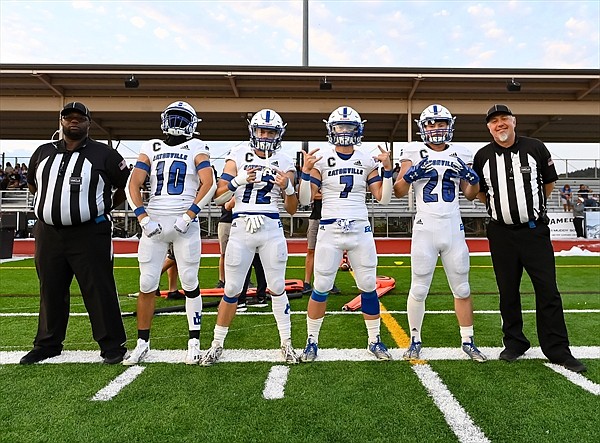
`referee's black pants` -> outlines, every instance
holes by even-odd
[[[530,343],[523,333],[523,320],[521,306],[520,285],[524,268],[530,278],[535,291],[537,331],[541,349],[551,362],[562,363],[571,356],[561,297],[556,282],[555,260],[548,226],[538,221],[533,229],[526,225],[518,228],[507,227],[492,221],[488,225],[487,232],[492,260],[500,297],[500,309],[502,320],[503,341],[506,348],[522,354],[530,347]]]
[[[40,285],[40,310],[37,334],[33,345],[61,351],[66,333],[70,308],[70,286],[75,275],[81,290],[85,306],[89,314],[93,337],[99,344],[102,357],[112,357],[118,354],[125,354],[126,337],[121,314],[113,271],[112,241],[111,236],[112,226],[108,220],[97,224],[93,221],[79,225],[59,228],[37,221],[35,228],[35,263]]]

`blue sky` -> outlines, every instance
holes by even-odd
[[[600,1],[325,1],[309,0],[309,65],[317,66],[511,68],[600,68]],[[101,1],[22,1],[0,0],[0,63],[81,64],[223,65],[267,65],[300,66],[302,62],[302,1]],[[20,143],[0,142],[0,149],[8,155],[23,155]],[[598,155],[598,146],[585,153],[586,158]],[[136,143],[128,142],[134,150],[138,149]]]
[[[600,64],[599,1],[324,1],[310,0],[309,5],[309,64],[315,66],[367,66],[529,68],[597,68]],[[1,63],[68,63],[141,64],[302,65],[302,1],[51,1],[20,1],[0,0],[1,30],[0,39]]]

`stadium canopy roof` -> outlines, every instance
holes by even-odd
[[[58,127],[58,112],[64,104],[73,101],[82,101],[91,109],[93,120],[92,134],[95,138],[114,141],[160,138],[160,112],[172,101],[185,100],[194,106],[202,120],[198,128],[203,140],[245,140],[248,136],[246,119],[259,109],[270,108],[279,112],[288,124],[285,139],[289,141],[322,141],[326,135],[323,121],[334,108],[343,105],[353,106],[367,121],[364,141],[397,143],[420,139],[413,121],[426,106],[436,102],[446,106],[457,118],[454,140],[458,142],[487,141],[490,137],[483,118],[486,110],[496,102],[509,105],[517,117],[518,132],[550,142],[578,143],[600,141],[600,73],[596,70],[402,68],[343,68],[321,67],[93,65],[60,65],[0,64],[0,138],[47,140]],[[139,88],[126,88],[124,81],[132,75],[139,81]],[[521,91],[507,91],[507,83],[513,79],[521,84]],[[326,80],[332,89],[322,89],[320,85]]]

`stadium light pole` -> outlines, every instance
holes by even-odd
[[[309,32],[308,19],[309,8],[308,4],[308,0],[303,0],[303,28],[302,57],[302,67],[308,67],[309,61],[308,32]],[[302,141],[302,150],[308,153],[308,141]]]

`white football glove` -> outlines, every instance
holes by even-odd
[[[252,234],[258,231],[263,225],[265,216],[260,214],[244,214],[243,216],[245,220],[246,226],[246,231]]]
[[[179,216],[174,224],[174,229],[179,232],[179,233],[184,234],[188,231],[189,227],[189,226],[192,221],[191,217],[186,213],[184,213],[180,218]]]
[[[147,237],[150,238],[161,233],[162,231],[162,226],[157,222],[151,220],[149,216],[142,219],[139,223]]]

